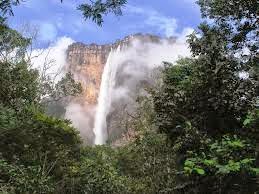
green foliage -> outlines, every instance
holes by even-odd
[[[27,46],[30,44],[31,40],[27,38],[22,37],[22,35],[15,30],[12,29],[7,26],[8,25],[4,23],[0,23],[0,47],[1,61],[8,62],[18,61],[23,58],[26,51]],[[10,58],[9,55],[12,55]]]
[[[70,167],[76,160],[80,158],[80,152],[81,140],[77,131],[72,127],[70,121],[58,119],[46,115],[43,111],[42,106],[42,97],[46,95],[43,90],[42,83],[38,71],[32,69],[29,62],[25,58],[26,50],[30,40],[24,38],[16,31],[1,23],[0,29],[1,33],[0,38],[1,43],[0,50],[1,55],[0,66],[0,139],[0,191],[11,193],[55,193],[65,187],[58,182],[63,182],[64,177],[69,171]],[[56,87],[51,91],[56,94],[55,97],[62,97],[68,95],[74,95],[81,91],[81,86],[74,81],[71,74],[67,74],[60,82],[54,85]],[[43,83],[48,84],[48,82]]]
[[[13,15],[13,13],[12,6],[16,6],[20,4],[20,0],[1,0],[0,5],[0,15],[1,13],[0,17],[2,17],[2,16],[7,14],[12,15]]]
[[[30,40],[22,37],[17,31],[13,30],[8,27],[4,25],[0,25],[0,51],[1,55],[0,66],[0,79],[1,85],[0,98],[0,102],[7,106],[11,106],[17,110],[24,106],[32,103],[37,104],[44,102],[45,104],[50,101],[57,101],[68,96],[75,96],[82,91],[81,85],[73,79],[73,75],[71,73],[67,73],[60,81],[56,83],[47,76],[39,75],[39,71],[32,69],[28,59],[26,59],[25,54],[27,50],[27,46],[30,44]],[[42,75],[46,72],[41,72]]]
[[[259,4],[257,0],[238,0],[240,1],[232,0],[227,1],[223,0],[198,0],[198,4],[200,5],[201,9],[202,16],[207,18],[214,19],[221,28],[222,29],[227,29],[232,31],[229,33],[228,37],[233,46],[233,49],[241,49],[246,46],[251,52],[257,52],[258,48],[256,41],[258,41],[258,10]]]
[[[243,119],[253,103],[251,98],[254,92],[253,85],[246,81],[238,78],[235,68],[238,64],[236,60],[231,58],[226,58],[225,56],[217,62],[214,57],[209,57],[207,60],[207,54],[197,59],[186,59],[179,61],[177,65],[166,64],[163,73],[163,83],[159,89],[154,91],[153,95],[155,112],[156,112],[156,122],[160,130],[166,132],[171,135],[176,135],[181,133],[185,121],[190,121],[194,126],[201,130],[214,134],[224,130],[237,129],[242,127],[242,123],[239,119]]]
[[[127,0],[105,0],[103,3],[103,0],[96,0],[94,1],[89,1],[92,3],[83,3],[79,5],[77,9],[81,11],[83,13],[83,17],[86,19],[90,19],[98,25],[101,26],[103,22],[103,16],[109,14],[107,13],[112,13],[118,16],[122,15],[122,11],[121,9],[127,2]],[[14,15],[12,7],[14,6],[18,6],[21,2],[21,0],[1,0],[0,5],[0,21],[5,16],[8,14],[12,16]],[[64,0],[60,0],[62,4],[63,1]]]
[[[197,171],[196,169],[202,169],[202,176],[206,173],[210,173],[222,175],[226,175],[237,172],[245,171],[248,173],[256,173],[256,169],[253,165],[255,160],[253,154],[255,154],[250,152],[254,149],[251,144],[248,143],[244,140],[239,139],[235,136],[233,137],[227,136],[223,136],[223,138],[218,141],[212,142],[208,139],[205,146],[208,146],[205,148],[200,148],[199,153],[195,153],[191,152],[188,153],[189,156],[186,160],[184,164],[184,169],[187,174],[195,173],[200,174],[201,171]],[[243,155],[242,152],[247,154],[247,156]],[[254,158],[244,158],[250,156]]]
[[[80,181],[76,189],[77,190],[81,193],[86,193],[84,192],[91,193],[127,193],[127,186],[126,181],[127,181],[126,177],[123,177],[119,175],[117,169],[112,165],[108,162],[102,161],[85,158],[85,159],[81,160],[79,168],[72,173],[74,173],[74,177],[72,178],[80,179]]]
[[[13,109],[1,107],[0,116],[0,137],[2,140],[0,144],[0,155],[6,162],[9,166],[3,166],[0,175],[3,184],[11,184],[14,189],[19,193],[39,191],[35,193],[49,193],[47,189],[43,189],[45,186],[52,190],[56,187],[52,186],[54,182],[62,178],[74,161],[79,158],[81,141],[75,129],[71,127],[69,122],[47,116],[39,112],[32,112],[30,109],[21,113],[17,114]],[[13,169],[13,171],[5,171],[9,169]]]
[[[50,85],[48,80],[47,79],[44,83],[43,89],[46,89],[43,95],[49,94],[48,98],[52,101],[57,101],[67,96],[75,96],[81,93],[82,92],[82,88],[80,83],[75,81],[73,78],[73,75],[70,71],[69,73],[65,73],[67,74],[57,83],[52,85],[52,86]]]
[[[1,84],[0,87],[1,87],[0,94],[0,101],[3,105],[14,108],[15,110],[19,110],[23,107],[29,104],[38,102],[39,98],[39,91],[38,72],[34,70],[30,69],[28,69],[28,65],[24,62],[21,62],[17,64],[5,63],[0,62],[0,80]]]
[[[249,126],[258,124],[259,118],[259,109],[254,109],[254,110],[249,112],[247,115],[246,119],[243,121],[243,125],[245,126]]]
[[[26,153],[30,154],[35,156],[40,153],[47,153],[49,152],[48,156],[55,154],[54,158],[62,157],[59,155],[59,151],[65,151],[66,156],[68,154],[74,155],[74,153],[78,148],[78,144],[80,144],[80,140],[77,133],[74,128],[71,127],[69,122],[58,119],[53,118],[37,112],[33,113],[30,111],[23,112],[24,115],[16,114],[13,110],[2,107],[0,112],[2,113],[0,117],[1,121],[1,140],[2,138],[0,149],[2,153],[6,153],[6,157],[10,159],[19,155],[21,158],[26,157]],[[33,160],[33,156],[27,158]],[[14,153],[16,149],[19,153]]]
[[[128,176],[123,175],[118,165],[119,161],[118,154],[117,150],[108,146],[96,146],[94,147],[84,147],[81,151],[81,159],[71,167],[70,172],[66,178],[66,192],[74,191],[73,193],[133,193],[143,193],[144,189],[144,185],[136,180]]]
[[[239,59],[246,63],[246,69],[245,71],[249,72],[251,81],[253,81],[257,89],[257,97],[259,94],[259,90],[258,51],[258,43],[259,39],[258,28],[258,12],[259,2],[256,0],[238,0],[240,1],[232,0],[227,1],[223,0],[199,0],[197,1],[201,8],[201,12],[203,17],[209,18],[214,21],[212,25],[216,26],[222,31],[226,31],[225,37],[226,37],[228,48],[228,53],[239,54]]]
[[[259,153],[258,147],[259,137],[259,109],[257,108],[254,109],[250,111],[249,112],[243,122],[243,123],[245,130],[242,131],[242,135],[247,137],[256,144],[257,144],[257,154],[259,157],[258,153]],[[259,158],[257,158],[258,160],[259,162]]]
[[[162,83],[153,89],[152,94],[155,113],[155,122],[161,132],[166,132],[169,136],[174,145],[172,151],[179,160],[174,168],[179,170],[179,174],[176,178],[178,192],[215,193],[229,192],[234,193],[251,193],[256,191],[256,182],[258,159],[258,151],[256,147],[258,140],[257,104],[256,100],[258,88],[258,81],[256,73],[251,73],[248,79],[240,79],[239,72],[256,71],[256,54],[254,54],[254,44],[256,39],[252,36],[254,32],[254,24],[250,23],[250,29],[242,29],[242,25],[248,25],[246,20],[250,13],[254,18],[251,2],[242,4],[231,1],[227,2],[219,0],[207,1],[199,1],[204,15],[216,20],[216,22],[209,25],[204,23],[199,26],[199,31],[190,35],[188,41],[194,58],[180,60],[174,64],[166,63],[162,75]],[[245,55],[242,51],[247,46],[251,52]],[[190,176],[181,176],[181,168],[184,168],[184,172]],[[242,37],[238,38],[241,33]]]
[[[146,132],[141,135],[133,142],[119,149],[118,161],[118,165],[121,173],[125,175],[134,178],[138,182],[142,182],[145,186],[145,193],[169,193],[173,191],[175,184],[176,169],[175,166],[175,156],[172,152],[172,146],[165,135],[154,132]]]
[[[90,19],[98,25],[101,26],[103,22],[103,15],[107,15],[108,13],[112,13],[116,15],[117,16],[122,15],[121,7],[127,3],[127,0],[107,0],[104,2],[101,0],[95,0],[97,1],[93,1],[92,4],[82,4],[78,6],[78,10],[82,11],[85,19]]]
[[[166,135],[160,134],[153,132],[146,132],[139,136],[136,140],[125,146],[117,148],[113,148],[109,146],[83,147],[81,154],[81,159],[72,165],[65,179],[66,191],[67,192],[73,191],[73,193],[153,193],[170,193],[174,191],[176,174],[175,161],[175,156],[172,152],[172,146],[168,140]]]
[[[236,190],[249,192],[256,191],[256,181],[255,177],[258,175],[259,169],[256,165],[255,145],[250,144],[247,140],[241,139],[235,136],[224,135],[221,139],[215,140],[210,139],[206,139],[205,143],[197,150],[187,152],[187,157],[184,163],[184,172],[190,179],[198,181],[203,182],[206,187],[201,186],[199,189],[201,193],[204,189],[208,191],[217,188],[220,190],[225,190],[234,191]]]
[[[0,160],[0,171],[1,177],[0,181],[3,182],[7,179],[9,183],[3,183],[5,187],[5,188],[9,190],[8,192],[13,191],[13,193],[46,193],[51,193],[54,191],[54,187],[52,177],[49,176],[49,172],[48,169],[44,169],[44,166],[29,166],[10,164],[6,161],[4,160]],[[3,187],[2,184],[1,187]]]
[[[63,118],[65,117],[66,109],[66,103],[67,105],[66,101],[60,100],[56,101],[52,101],[48,102],[47,103],[45,107],[45,110],[47,115],[53,116],[57,118]]]

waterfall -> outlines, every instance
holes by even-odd
[[[116,75],[117,71],[118,63],[114,62],[113,58],[114,58],[119,51],[120,53],[120,46],[118,46],[118,47],[115,51],[111,50],[108,57],[105,65],[104,68],[101,80],[100,90],[99,94],[97,107],[95,116],[94,127],[93,132],[94,130],[95,137],[94,144],[96,145],[100,145],[105,144],[108,137],[106,118],[109,112],[111,105],[112,101],[113,89],[115,85],[116,81]]]

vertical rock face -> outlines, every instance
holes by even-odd
[[[67,51],[67,59],[69,66],[69,71],[73,72],[77,79],[81,81],[83,88],[82,100],[89,104],[94,104],[97,102],[97,98],[100,86],[102,73],[106,60],[111,49],[111,45],[99,45],[93,44],[89,45],[85,45],[81,43],[75,43],[70,45]]]

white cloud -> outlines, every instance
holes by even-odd
[[[37,69],[41,72],[43,71],[44,65],[48,64],[49,67],[46,73],[54,79],[54,77],[58,74],[56,78],[57,80],[61,78],[63,74],[63,71],[67,64],[66,63],[66,51],[68,46],[74,42],[75,41],[68,37],[62,37],[58,39],[57,40],[57,41],[50,45],[48,48],[44,49],[36,49],[32,51],[31,56],[32,60],[31,58],[32,67]]]
[[[153,9],[143,8],[130,5],[127,5],[125,9],[125,12],[127,12],[130,14],[140,15],[145,18],[144,19],[143,24],[146,26],[153,27],[153,28],[158,30],[159,33],[161,33],[167,37],[174,36],[181,37],[182,39],[184,35],[185,36],[189,34],[193,31],[193,29],[189,27],[184,28],[180,33],[177,32],[178,28],[179,28],[177,19],[173,17],[169,17],[164,15]]]
[[[154,15],[150,15],[145,22],[146,24],[150,26],[157,27],[159,28],[159,31],[164,32],[164,34],[168,37],[173,36],[177,34],[176,32],[177,26],[177,20],[174,18],[164,17],[160,17],[162,16],[156,14]]]

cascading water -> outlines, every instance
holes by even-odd
[[[111,50],[107,59],[107,61],[104,67],[104,68],[101,81],[99,97],[98,98],[98,102],[95,116],[94,127],[93,132],[94,130],[95,137],[94,144],[97,145],[101,145],[105,143],[107,139],[108,134],[107,131],[107,127],[106,118],[109,112],[111,106],[112,100],[112,94],[116,81],[116,76],[118,65],[113,59],[120,50],[120,46],[118,46],[118,47],[115,51]]]

